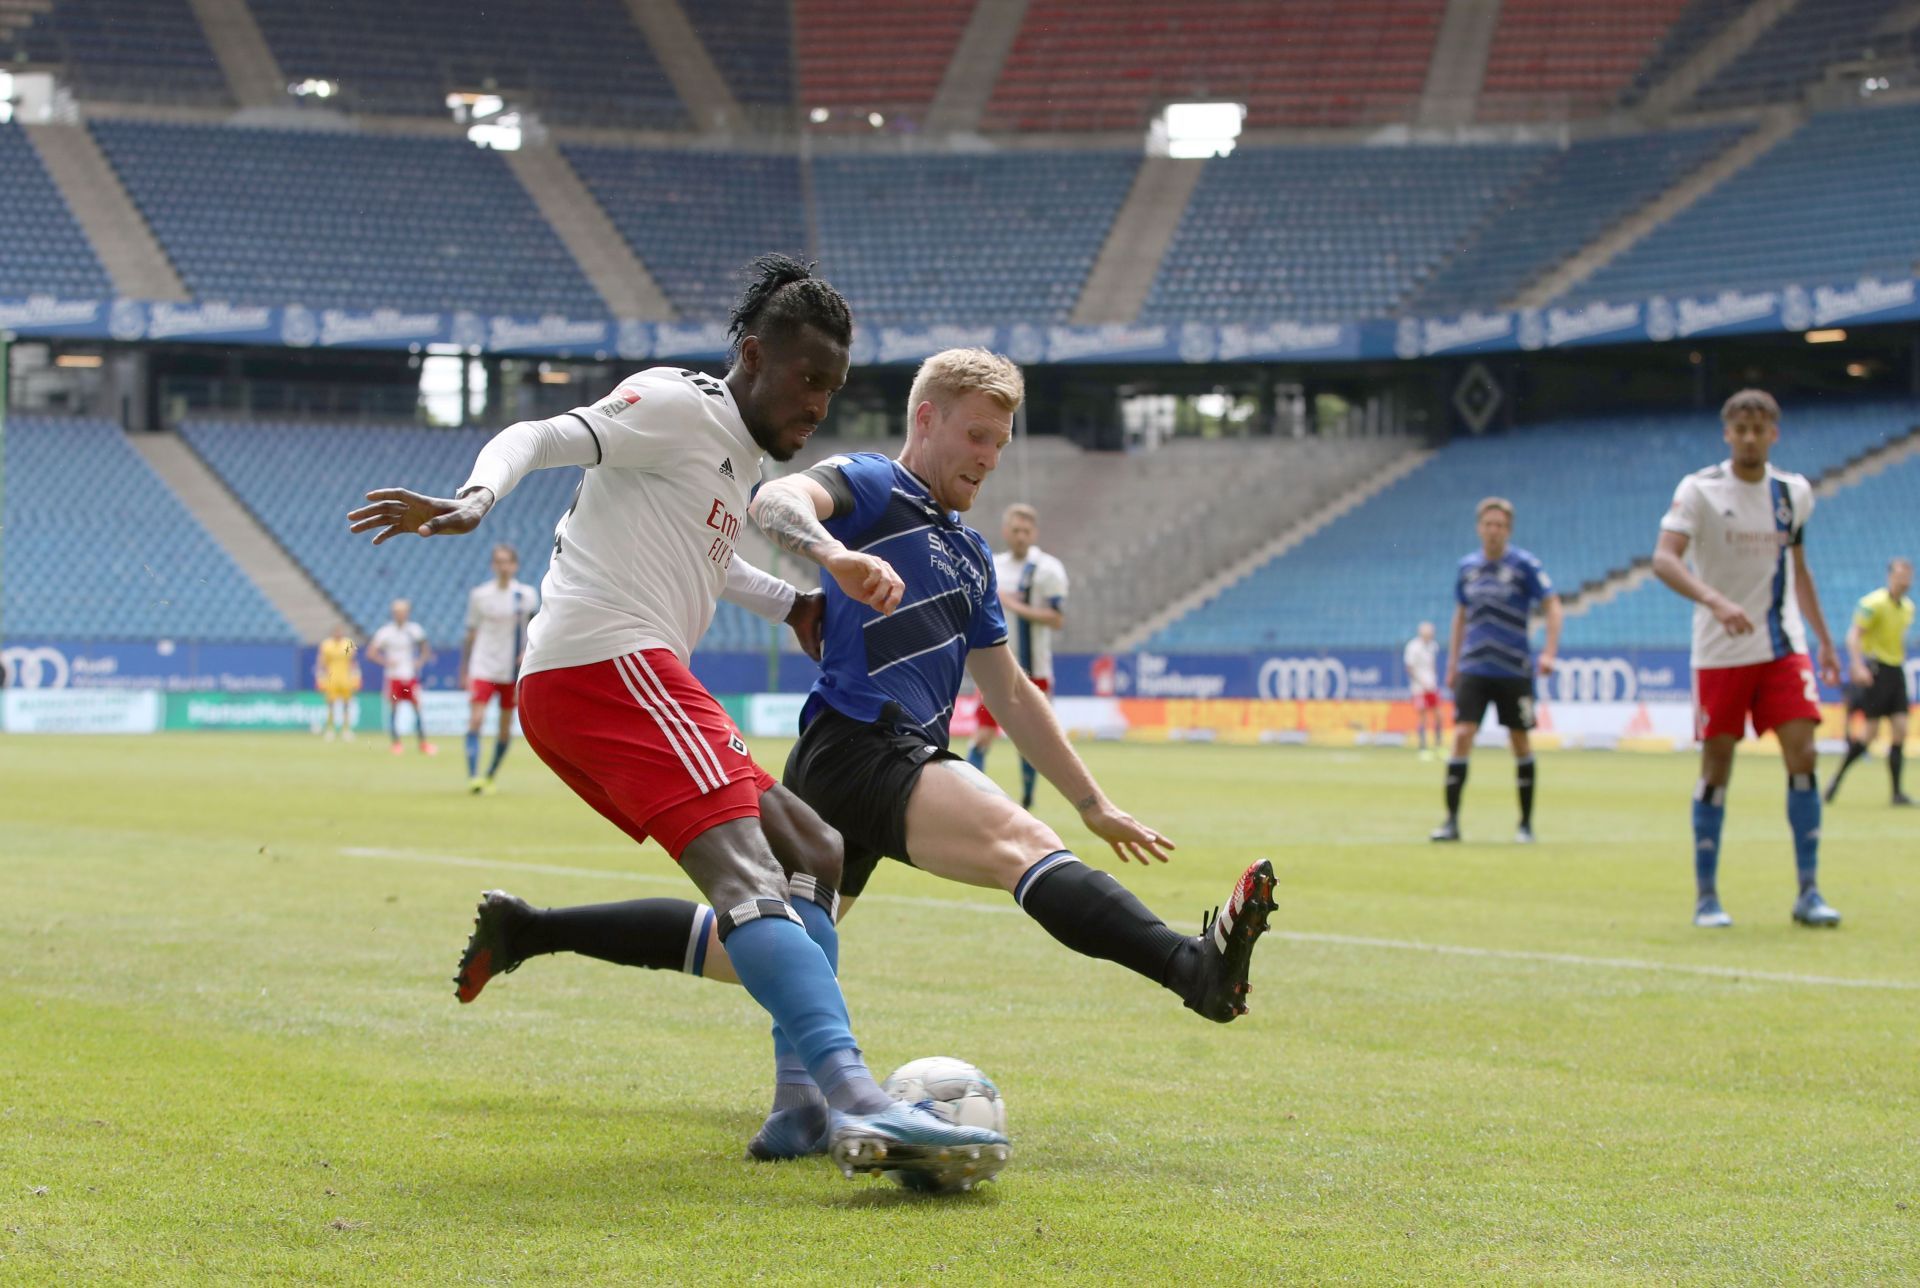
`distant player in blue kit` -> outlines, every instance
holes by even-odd
[[[1206,1019],[1225,1023],[1245,1013],[1251,952],[1273,909],[1271,863],[1256,861],[1237,878],[1222,909],[1193,937],[1173,930],[1112,876],[1079,860],[1050,826],[1019,807],[988,778],[948,749],[948,723],[966,670],[1018,748],[1076,807],[1084,824],[1124,861],[1167,861],[1173,843],[1111,803],[1067,740],[1046,700],[1012,656],[990,547],[961,521],[1009,440],[1024,381],[1012,362],[980,349],[948,350],[924,362],[911,387],[909,437],[898,460],[867,453],[832,457],[811,469],[768,482],[756,493],[748,514],[778,546],[826,565],[852,552],[886,560],[905,585],[897,609],[885,615],[824,580],[824,659],[784,772],[784,784],[845,839],[838,916],[844,916],[884,856],[961,883],[1006,890],[1050,935],[1081,954],[1117,962],[1172,992]],[[581,909],[537,909],[502,894],[485,905],[475,938],[501,970],[540,953],[568,951],[639,965],[663,965],[723,981],[733,973],[700,908],[688,901],[642,900],[607,907],[604,939],[579,937],[569,928]],[[828,1144],[826,1102],[793,1049],[776,1034],[777,1083],[772,1113],[748,1149],[753,1158],[774,1159],[821,1153]]]
[[[1482,499],[1476,513],[1481,550],[1463,557],[1458,567],[1446,679],[1455,701],[1454,743],[1445,778],[1446,819],[1429,838],[1440,843],[1460,841],[1458,815],[1473,743],[1490,704],[1509,736],[1515,758],[1520,817],[1515,842],[1531,844],[1536,769],[1529,735],[1535,724],[1535,675],[1553,674],[1563,620],[1560,600],[1541,562],[1529,552],[1510,545],[1514,507],[1502,497]],[[1529,632],[1531,615],[1536,606],[1544,610],[1546,641],[1536,660],[1532,652]]]

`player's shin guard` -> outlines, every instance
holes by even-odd
[[[1467,779],[1469,764],[1468,760],[1455,758],[1448,761],[1445,779],[1445,796],[1448,819],[1457,819],[1464,786]]]
[[[1789,775],[1787,798],[1787,814],[1793,835],[1796,869],[1800,890],[1804,892],[1817,886],[1818,849],[1823,805],[1812,773]]]
[[[1726,786],[1709,786],[1705,779],[1696,783],[1692,813],[1696,883],[1698,894],[1705,895],[1716,890],[1721,835],[1725,816]]]
[[[1106,872],[1088,866],[1067,850],[1051,853],[1027,870],[1013,892],[1022,909],[1060,942],[1083,955],[1113,961],[1164,985],[1171,960],[1188,941],[1151,912],[1141,901]]]
[[[792,903],[809,937],[821,950],[837,976],[838,944],[836,921],[837,892],[824,886],[809,874],[797,873],[788,881]],[[799,1107],[820,1101],[821,1094],[795,1048],[776,1023],[773,1034],[776,1069],[776,1086],[773,1107],[775,1111]]]
[[[785,901],[758,898],[718,914],[719,933],[738,977],[751,995],[770,1013],[781,1032],[788,1038],[832,1107],[846,1113],[873,1113],[892,1103],[873,1080],[853,1039],[843,997],[826,956],[809,937],[799,914]]]
[[[478,732],[469,732],[465,738],[465,749],[469,779],[478,776],[478,763],[480,751],[480,736]]]
[[[1533,808],[1536,777],[1536,764],[1534,758],[1530,756],[1516,762],[1516,780],[1520,811],[1520,826],[1530,827]]]

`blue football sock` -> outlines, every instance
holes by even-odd
[[[986,762],[987,750],[984,746],[971,746],[967,755],[967,762],[976,769],[983,771]]]
[[[1790,774],[1787,796],[1787,813],[1793,835],[1796,867],[1800,890],[1804,892],[1816,886],[1822,806],[1814,775],[1810,774]]]
[[[1703,895],[1715,891],[1722,829],[1725,813],[1726,786],[1711,787],[1703,780],[1696,784],[1692,814],[1695,845],[1695,865],[1697,890]]]
[[[489,779],[496,775],[510,744],[510,739],[504,736],[497,739],[488,774]],[[477,739],[475,745],[477,750]]]
[[[1032,808],[1037,782],[1037,772],[1031,764],[1023,759],[1020,763],[1020,769],[1022,788],[1022,804],[1024,808]]]
[[[818,946],[837,975],[838,953],[837,927],[833,909],[826,905],[837,904],[837,892],[824,890],[808,875],[798,874],[789,880],[792,904],[800,916],[809,938]],[[789,1107],[782,1103],[782,1088],[802,1083],[817,1099],[819,1092],[804,1064],[776,1023],[773,1031],[776,1077],[775,1109]]]
[[[790,905],[763,899],[747,906],[754,919],[736,923],[732,913],[722,914],[724,940],[735,971],[751,996],[768,1011],[835,1109],[850,1113],[874,1113],[892,1103],[868,1072],[851,1032],[844,1001],[830,963],[798,920],[790,918]]]
[[[469,778],[478,777],[478,761],[480,749],[480,735],[476,732],[470,732],[466,735],[465,747]]]

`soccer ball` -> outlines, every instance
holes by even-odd
[[[884,1090],[896,1100],[928,1103],[932,1112],[951,1123],[990,1129],[1007,1136],[1006,1105],[993,1081],[972,1064],[953,1057],[936,1056],[914,1060],[895,1070],[885,1081]],[[887,1172],[888,1177],[909,1188],[933,1190],[948,1188],[970,1188],[970,1182],[946,1187],[922,1173]]]

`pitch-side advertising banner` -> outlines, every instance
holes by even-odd
[[[149,734],[160,728],[163,710],[163,694],[153,691],[52,689],[48,690],[8,689],[0,698],[0,727],[11,733],[78,734]]]
[[[309,687],[311,668],[304,674],[297,667],[297,649],[287,645],[202,643],[172,640],[116,641],[8,640],[0,648],[8,689],[115,689],[187,692],[278,693]]]

